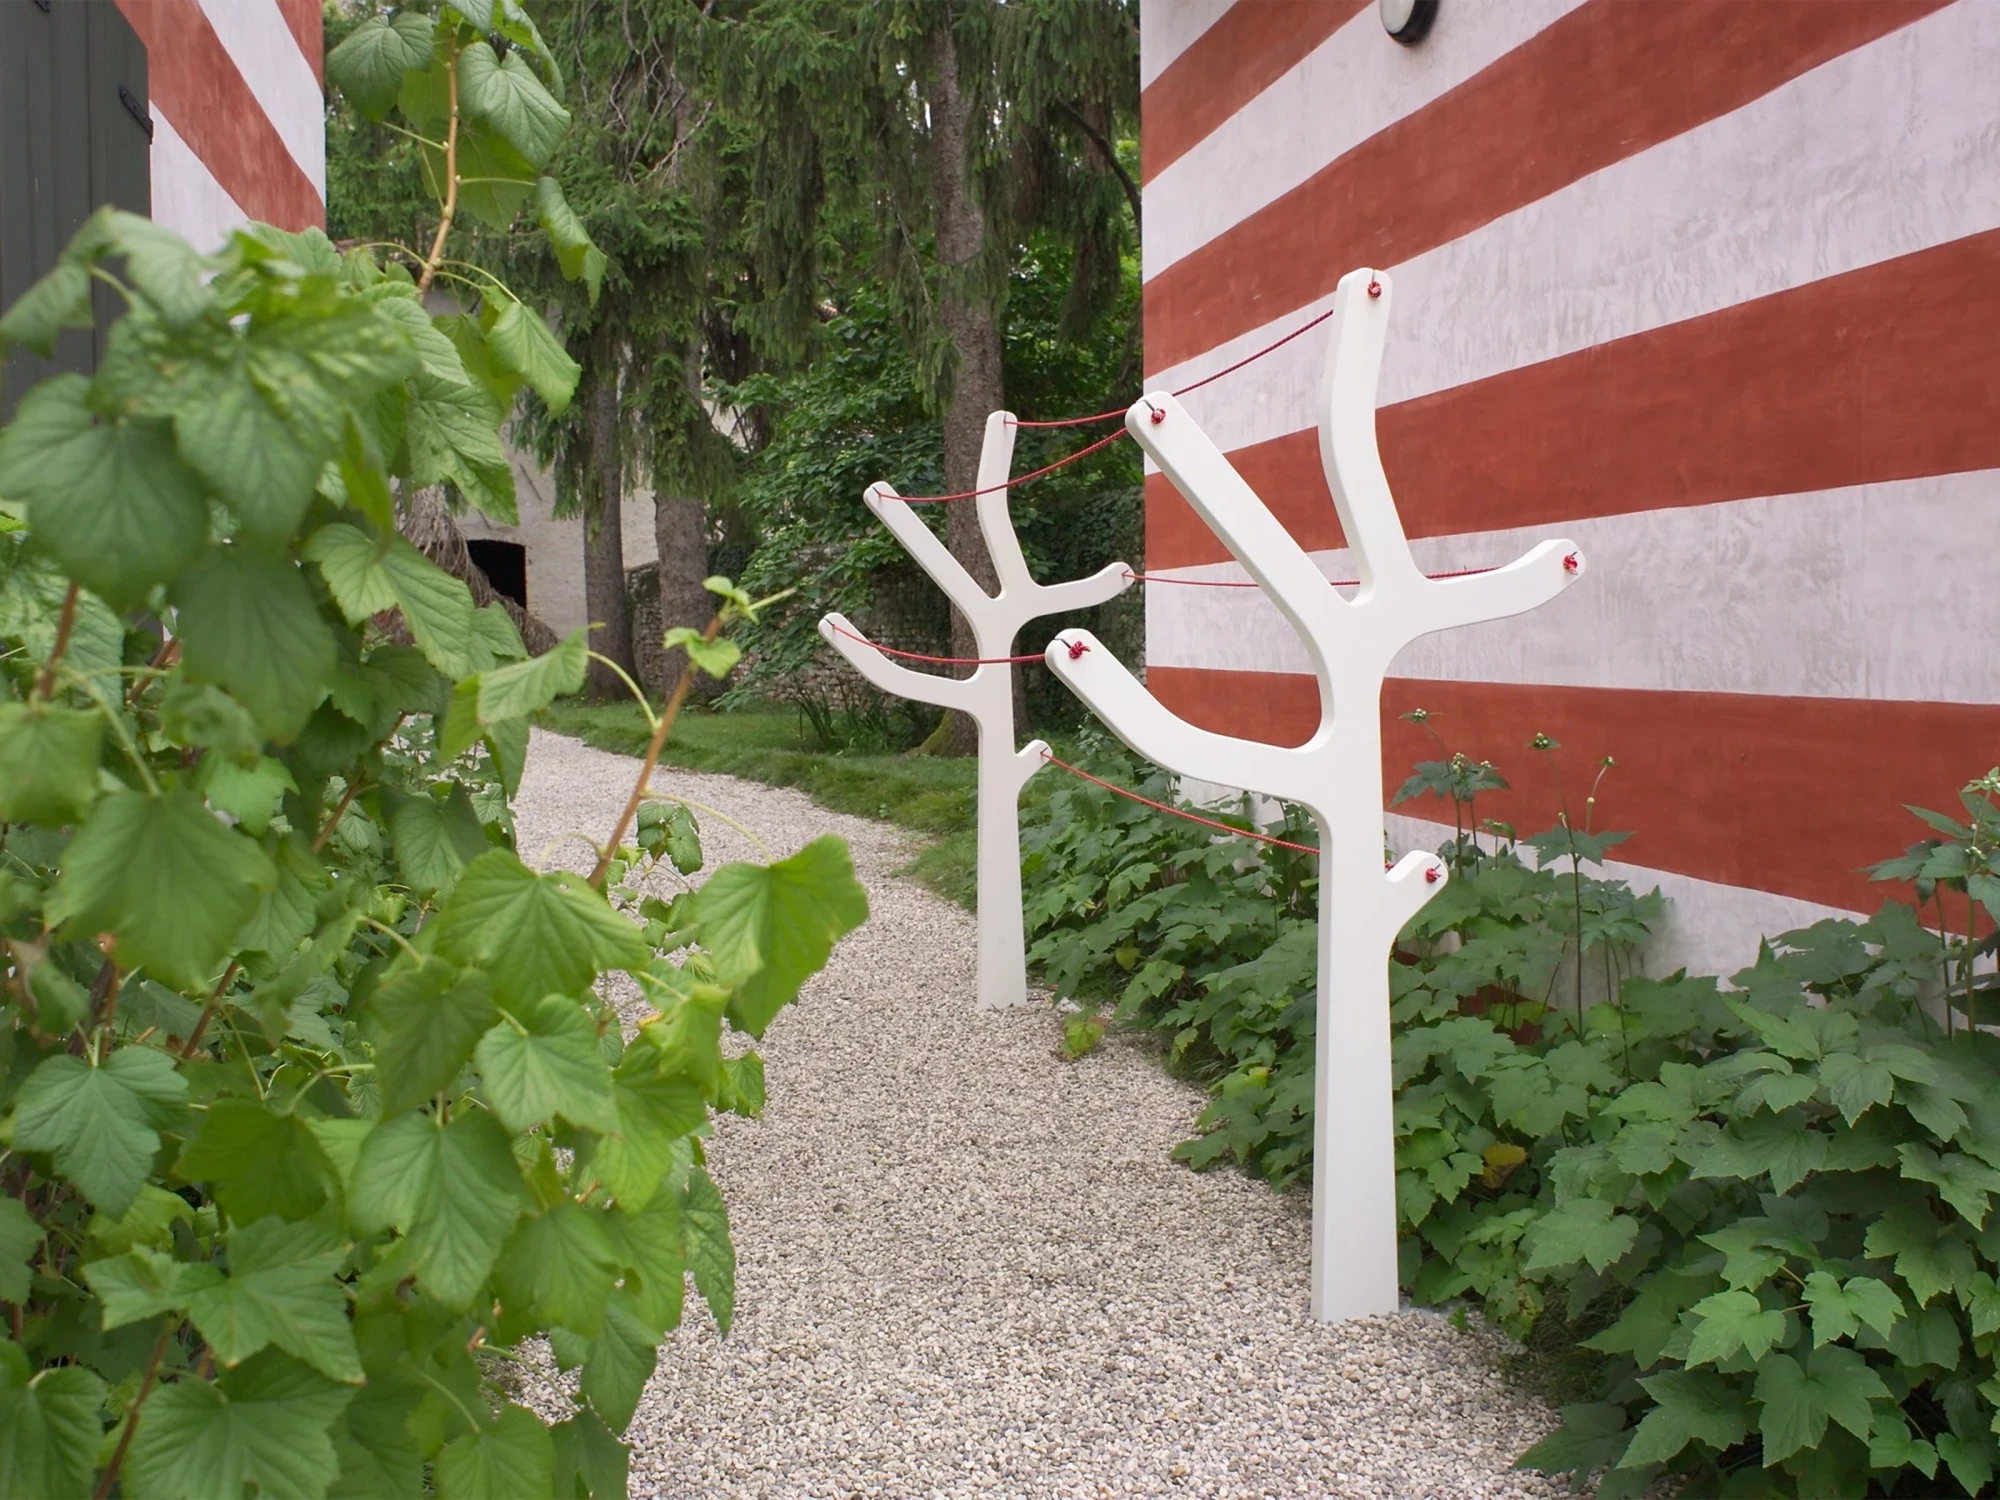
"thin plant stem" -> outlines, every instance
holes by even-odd
[[[441,208],[441,218],[429,253],[424,262],[417,284],[420,295],[428,291],[443,259],[445,247],[456,212],[459,188],[457,165],[460,116],[458,89],[458,61],[455,42],[447,59],[447,76],[449,120],[445,146],[446,192]]]
[[[164,641],[149,663],[136,674],[134,683],[127,693],[126,704],[127,709],[134,707],[152,678],[170,668],[178,659],[181,648],[179,637],[174,637]]]
[[[94,1492],[94,1500],[108,1500],[141,1417],[144,1406],[156,1381],[158,1368],[163,1358],[169,1341],[180,1320],[178,1316],[169,1316],[164,1323],[146,1364],[141,1386],[134,1401],[118,1443]]]
[[[311,851],[316,854],[321,852],[363,784],[358,776],[347,788],[341,799],[313,841]]]
[[[67,649],[74,625],[80,593],[80,585],[72,579],[67,588],[59,617],[56,636],[50,657],[42,669],[36,688],[36,698],[46,701],[53,695],[59,664]]]
[[[696,667],[691,659],[684,668],[663,712],[655,725],[641,768],[622,812],[609,838],[600,851],[596,866],[589,879],[589,884],[602,891],[606,872],[630,825],[645,794],[667,737],[690,691]],[[709,622],[702,637],[704,643],[712,643],[719,634],[723,623],[723,616],[719,611]]]
[[[220,1006],[221,1001],[239,970],[239,962],[232,960],[217,984],[195,1027],[183,1044],[181,1055],[184,1059],[191,1058],[201,1045],[207,1029]]]
[[[589,659],[609,668],[620,678],[631,692],[646,718],[650,728],[657,728],[658,719],[651,709],[644,692],[632,677],[615,661],[593,650],[587,653]]]

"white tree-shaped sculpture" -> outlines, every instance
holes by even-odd
[[[985,1008],[1019,1005],[1027,1000],[1017,806],[1022,787],[1043,764],[1047,746],[1038,739],[1016,752],[1011,665],[987,660],[962,679],[915,671],[891,661],[843,615],[831,612],[820,620],[819,633],[874,685],[889,693],[967,714],[978,724],[977,841],[978,1006]],[[1007,509],[1016,426],[1012,413],[996,412],[987,418],[974,500],[980,528],[997,576],[999,592],[988,596],[911,507],[886,484],[870,486],[864,501],[971,623],[980,658],[1005,658],[1022,628],[1037,617],[1100,605],[1130,586],[1134,575],[1124,562],[1113,562],[1090,577],[1052,585],[1038,584],[1030,575]]]
[[[1314,662],[1323,706],[1320,727],[1303,746],[1287,748],[1205,732],[1172,715],[1096,640],[1080,657],[1052,645],[1046,658],[1054,671],[1137,753],[1182,774],[1298,802],[1314,813],[1321,835],[1312,1248],[1312,1312],[1323,1322],[1393,1311],[1399,1306],[1388,962],[1396,934],[1444,883],[1446,868],[1436,855],[1412,852],[1386,871],[1380,699],[1384,678],[1398,652],[1424,634],[1517,614],[1549,601],[1576,578],[1582,560],[1569,541],[1547,541],[1510,565],[1473,576],[1427,579],[1412,557],[1380,460],[1375,433],[1375,394],[1391,300],[1389,276],[1357,269],[1339,283],[1319,418],[1322,462],[1361,584],[1351,600],[1342,597],[1172,395],[1149,394],[1127,411],[1127,428],[1298,631]]]

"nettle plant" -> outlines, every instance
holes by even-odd
[[[0,343],[48,352],[63,328],[90,325],[94,283],[125,298],[95,376],[63,375],[28,391],[0,441],[0,1298],[0,1495],[622,1496],[625,1428],[682,1304],[687,1272],[726,1332],[735,1290],[725,1205],[702,1162],[713,1111],[759,1112],[762,1063],[722,1043],[725,1027],[756,1038],[867,909],[841,842],[826,838],[772,865],[731,864],[665,903],[641,892],[658,860],[691,872],[702,860],[692,815],[648,784],[683,684],[591,876],[541,872],[516,852],[510,812],[534,713],[584,678],[584,636],[530,659],[513,625],[396,534],[394,490],[446,483],[489,510],[512,513],[499,427],[521,384],[560,404],[576,375],[538,316],[442,250],[338,253],[323,235],[250,227],[207,257],[145,220],[105,210],[2,319]],[[446,97],[443,213],[547,157],[535,39],[516,9],[468,4],[367,25],[329,61],[336,83],[423,98]],[[518,1402],[520,1346],[538,1334],[576,1379],[553,1424]],[[722,579],[697,661],[726,668],[726,628],[755,605]],[[431,316],[419,286],[446,270],[480,289],[475,310]],[[596,991],[611,970],[632,976],[646,1004],[624,1019]],[[528,185],[558,246],[577,247],[546,178]]]
[[[1419,1304],[1478,1304],[1491,1319],[1546,1348],[1582,1347],[1570,1377],[1594,1387],[1521,1462],[1616,1497],[1644,1495],[1664,1479],[1692,1494],[1808,1497],[1992,1492],[2000,1412],[2000,1041],[1974,1022],[1994,984],[1992,923],[2000,919],[2000,771],[1964,788],[1964,820],[1912,808],[1937,834],[1875,869],[1877,879],[1913,881],[1918,906],[1891,900],[1868,922],[1828,921],[1772,939],[1725,990],[1714,977],[1641,974],[1636,949],[1662,916],[1660,898],[1586,872],[1621,836],[1591,830],[1591,807],[1528,841],[1477,815],[1476,798],[1505,785],[1494,767],[1440,750],[1403,788],[1454,803],[1453,882],[1404,932],[1392,970],[1404,1284]],[[1170,1032],[1174,1054],[1215,1088],[1201,1135],[1176,1153],[1197,1165],[1232,1157],[1281,1185],[1310,1169],[1313,955],[1307,857],[1207,836],[1092,787],[1062,787],[1026,829],[1036,956],[1063,993],[1119,1001],[1127,1019]],[[1100,762],[1107,778],[1135,774],[1130,763]]]

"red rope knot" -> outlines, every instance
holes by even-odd
[[[1581,561],[1579,553],[1572,552],[1566,555],[1563,561],[1563,567],[1567,573],[1574,575],[1580,571]]]
[[[1074,661],[1080,659],[1089,649],[1088,644],[1080,640],[1063,643],[1068,651],[1069,658]]]
[[[1441,870],[1436,865],[1426,867],[1425,878],[1427,884],[1436,884],[1441,878]]]
[[[1163,423],[1166,415],[1164,409],[1152,404],[1148,403],[1151,424],[1158,425]]]
[[[1382,286],[1380,280],[1372,277],[1367,287],[1367,295],[1372,299],[1379,299],[1382,293]]]

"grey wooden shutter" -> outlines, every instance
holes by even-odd
[[[112,0],[0,0],[0,307],[5,307],[48,270],[89,213],[105,202],[141,214],[151,214],[150,122],[146,50]],[[116,294],[100,286],[95,295],[98,328],[65,332],[51,361],[16,352],[0,368],[0,420],[10,415],[21,392],[50,373],[94,370],[106,326],[117,310]]]

